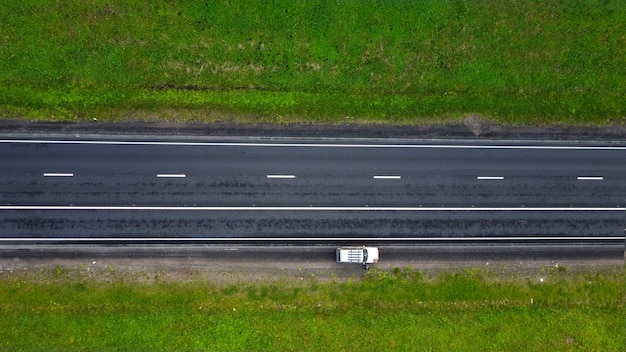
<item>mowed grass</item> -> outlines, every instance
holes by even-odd
[[[619,0],[523,0],[513,2],[497,0],[275,1],[253,0],[217,1],[56,1],[28,0],[0,2],[0,117],[72,121],[93,118],[112,121],[128,118],[212,121],[298,123],[386,123],[407,124],[444,123],[474,114],[507,124],[623,125],[626,120],[626,20],[626,2]]]
[[[11,351],[133,350],[350,351],[370,350],[401,351],[624,351],[624,275],[622,267],[573,273],[561,267],[544,269],[527,275],[504,274],[482,268],[427,275],[418,270],[398,269],[388,272],[373,269],[362,278],[337,281],[322,281],[309,277],[299,280],[288,278],[260,283],[216,284],[209,282],[162,281],[167,273],[161,271],[153,280],[125,281],[125,276],[112,270],[96,279],[60,268],[31,275],[3,273],[0,279],[0,349]]]

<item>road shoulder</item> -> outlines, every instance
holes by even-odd
[[[47,134],[74,135],[151,136],[182,137],[218,137],[222,136],[240,137],[247,136],[264,138],[281,137],[316,138],[396,138],[419,139],[491,139],[495,140],[508,139],[533,140],[596,140],[613,141],[626,138],[626,126],[588,127],[566,126],[511,126],[495,124],[485,120],[467,118],[459,123],[412,126],[375,124],[238,124],[225,122],[219,123],[177,123],[131,120],[116,123],[91,121],[75,122],[53,122],[4,119],[0,118],[0,135],[24,135]]]

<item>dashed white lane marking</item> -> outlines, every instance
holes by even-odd
[[[46,177],[72,177],[75,175],[72,173],[44,173],[43,176]]]
[[[477,177],[477,180],[504,180],[504,177],[500,176],[481,176]]]
[[[157,177],[160,178],[186,178],[186,174],[157,174]]]
[[[397,175],[376,175],[372,177],[375,179],[390,179],[397,180],[401,179],[401,176]]]
[[[269,179],[294,179],[297,177],[294,175],[288,175],[272,174],[268,174],[267,177]]]
[[[603,177],[599,176],[581,176],[577,177],[577,180],[592,180],[599,181],[603,180]]]

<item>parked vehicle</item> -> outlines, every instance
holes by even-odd
[[[363,246],[361,247],[338,247],[336,250],[336,261],[339,263],[356,263],[361,264],[367,269],[369,266],[369,264],[377,263],[379,259],[379,251],[377,247],[369,247]]]

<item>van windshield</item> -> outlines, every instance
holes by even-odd
[[[368,253],[367,249],[364,249],[363,252],[363,262],[367,262],[368,257]]]

